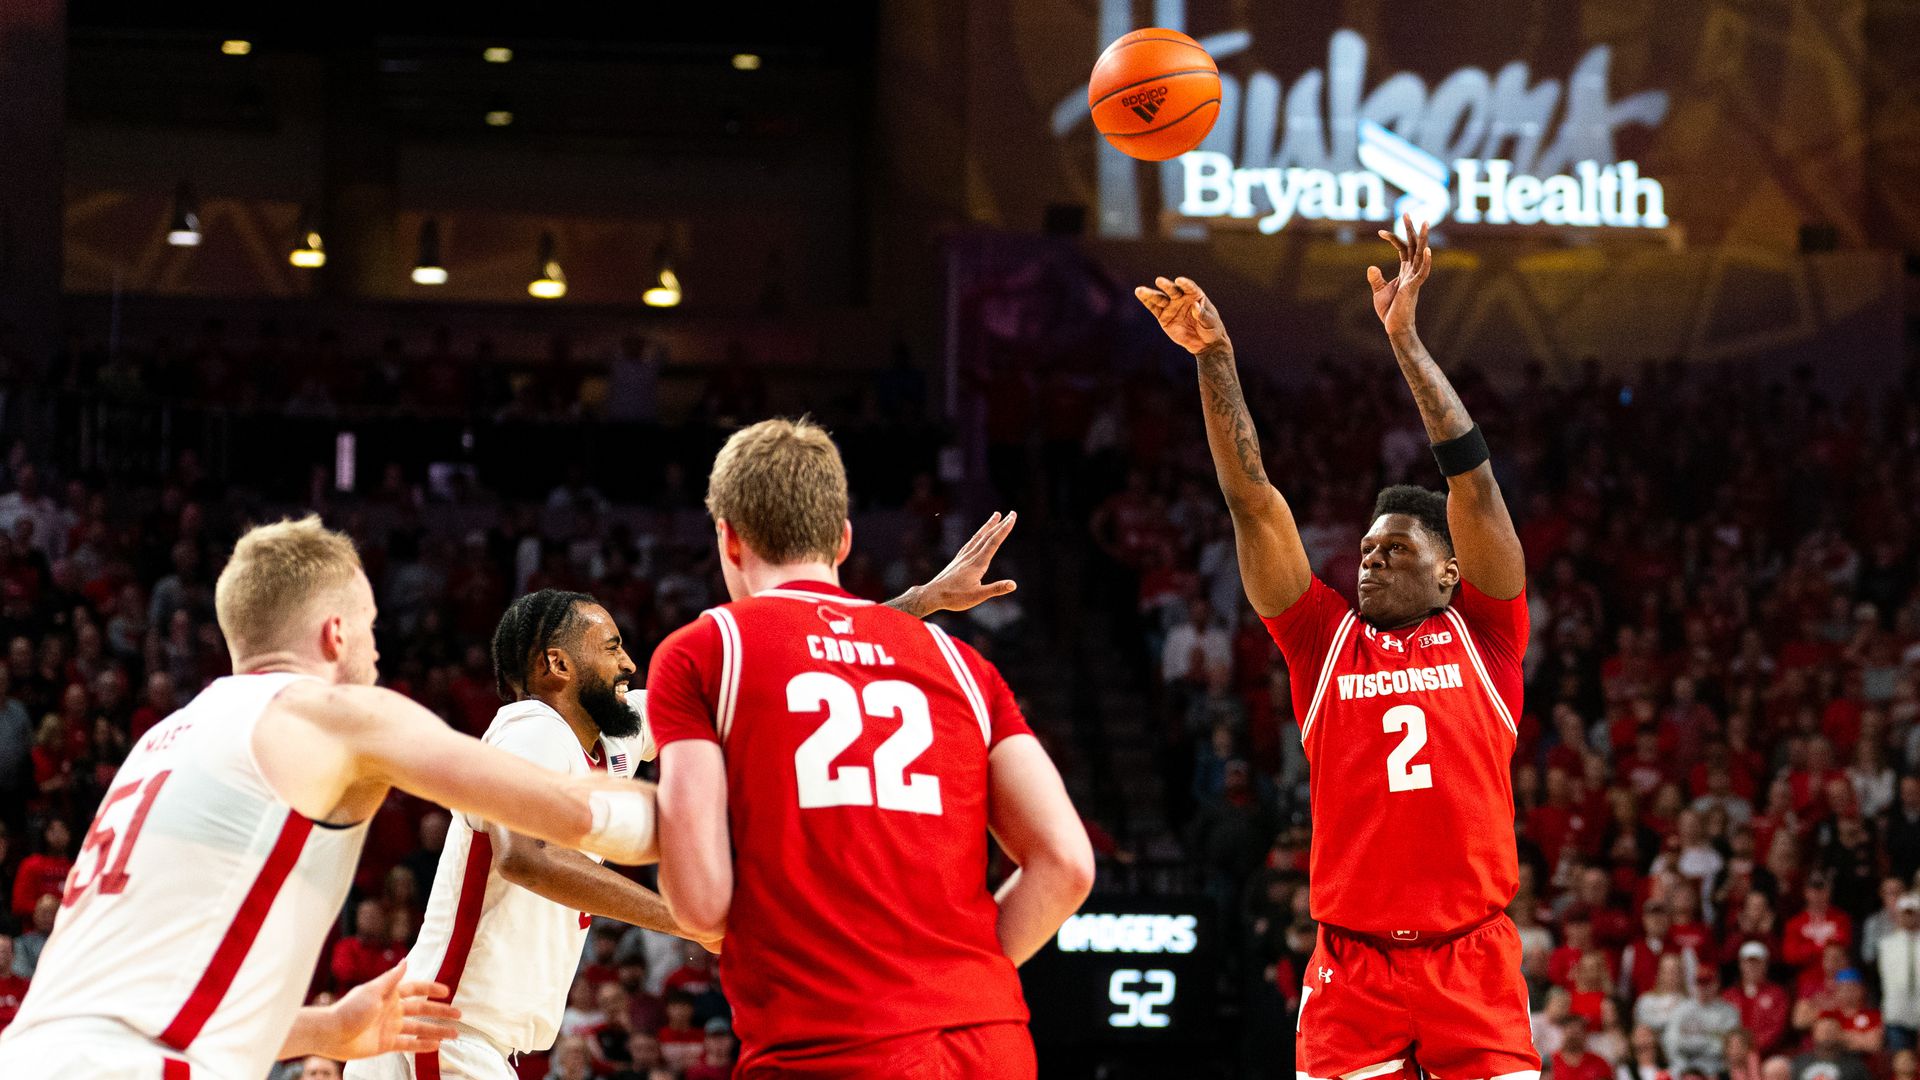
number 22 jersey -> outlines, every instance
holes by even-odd
[[[719,742],[725,754],[735,883],[720,971],[744,1050],[740,1066],[779,1065],[783,1058],[936,1029],[1028,1019],[1017,976],[996,939],[997,905],[987,888],[988,754],[1001,740],[1031,732],[999,673],[970,647],[903,613],[854,598],[830,584],[792,583],[710,611],[663,641],[652,661],[647,685],[649,725],[660,747],[688,738]]]
[[[1310,857],[1311,913],[1318,922],[1383,936],[1441,933],[1465,927],[1505,909],[1518,887],[1510,761],[1515,749],[1523,683],[1521,667],[1529,630],[1525,595],[1497,601],[1462,580],[1450,604],[1411,628],[1380,632],[1365,622],[1336,591],[1315,577],[1305,593],[1278,617],[1262,619],[1288,664],[1293,705],[1309,767],[1313,838]]]

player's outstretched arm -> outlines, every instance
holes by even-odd
[[[1525,566],[1521,545],[1475,424],[1453,388],[1416,333],[1415,318],[1419,291],[1432,271],[1433,258],[1425,223],[1416,228],[1410,215],[1403,219],[1408,238],[1404,241],[1386,229],[1379,234],[1393,244],[1400,258],[1397,275],[1389,280],[1376,266],[1367,268],[1374,306],[1386,330],[1400,368],[1412,392],[1437,458],[1470,461],[1473,455],[1484,459],[1449,477],[1448,521],[1462,577],[1491,597],[1510,600],[1525,587]]]
[[[460,1009],[444,1002],[451,992],[441,984],[422,981],[402,981],[406,966],[403,962],[382,975],[355,988],[331,1005],[301,1007],[278,1055],[280,1059],[319,1055],[344,1062],[394,1052],[410,1054],[435,1052],[443,1040],[454,1038],[458,1032],[450,1023],[460,1018]]]
[[[1311,567],[1289,505],[1265,473],[1257,435],[1241,389],[1233,348],[1216,308],[1191,279],[1159,277],[1156,288],[1137,287],[1134,294],[1153,313],[1168,336],[1195,357],[1208,440],[1217,478],[1233,520],[1242,584],[1254,611],[1265,618],[1280,615],[1306,592],[1311,580]]]
[[[1003,953],[1018,966],[1033,956],[1085,900],[1092,886],[1095,869],[1092,849],[1084,826],[1053,763],[1035,736],[1020,733],[1001,740],[989,756],[989,825],[998,843],[1019,868],[996,893],[999,909],[997,931]]]
[[[660,888],[675,921],[698,939],[711,940],[724,936],[734,884],[728,811],[726,762],[720,743],[701,739],[681,739],[662,747],[660,762]]]
[[[703,938],[680,926],[673,918],[662,896],[573,850],[552,846],[545,841],[493,826],[490,830],[499,849],[494,862],[503,878],[565,907],[693,940],[711,949],[717,947],[718,937]]]
[[[376,806],[386,787],[396,787],[455,811],[469,812],[513,830],[629,865],[650,862],[656,857],[653,786],[635,780],[563,776],[452,730],[433,713],[394,691],[368,686],[295,683],[281,693],[263,720],[272,730],[256,733],[255,748],[276,787],[297,811],[322,819],[345,801]]]
[[[921,619],[940,611],[964,611],[993,598],[1013,592],[1018,585],[1009,578],[986,584],[983,580],[993,558],[1017,521],[1017,512],[1002,514],[995,512],[955,555],[948,565],[925,584],[912,587],[886,604]]]

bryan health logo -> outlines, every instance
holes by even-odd
[[[1662,184],[1614,153],[1614,133],[1627,125],[1656,126],[1667,114],[1667,94],[1653,90],[1610,101],[1607,45],[1585,53],[1566,80],[1534,80],[1526,62],[1512,61],[1493,73],[1464,66],[1430,87],[1413,72],[1395,73],[1362,95],[1368,48],[1359,33],[1340,29],[1330,38],[1327,66],[1304,72],[1289,86],[1264,69],[1241,78],[1224,71],[1221,118],[1199,149],[1159,166],[1163,209],[1191,219],[1249,219],[1265,235],[1277,232],[1296,219],[1337,222],[1386,222],[1406,213],[1429,222],[1607,228],[1662,228],[1669,224]],[[1137,163],[1102,146],[1099,159],[1099,231],[1109,237],[1139,237],[1145,230]],[[1199,39],[1219,61],[1250,51],[1250,33],[1233,31]],[[1055,135],[1067,136],[1086,119],[1083,95],[1063,100],[1052,116]],[[1101,30],[1127,26],[1126,0],[1102,0]]]

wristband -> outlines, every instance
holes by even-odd
[[[1431,445],[1431,450],[1443,476],[1450,477],[1469,472],[1490,459],[1489,449],[1479,426],[1475,424],[1467,433],[1453,439]]]
[[[593,827],[581,845],[581,850],[621,865],[644,865],[658,860],[655,804],[651,785],[629,784],[632,790],[593,790],[588,795]]]

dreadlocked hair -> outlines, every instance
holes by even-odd
[[[591,596],[582,592],[546,588],[523,596],[512,602],[503,615],[493,637],[492,652],[496,691],[504,702],[513,702],[526,691],[534,658],[561,641],[579,620],[579,605],[594,602]]]
[[[1376,519],[1383,515],[1396,514],[1411,516],[1443,544],[1449,554],[1454,552],[1447,512],[1447,494],[1414,485],[1401,484],[1385,488],[1378,494],[1372,515]]]

